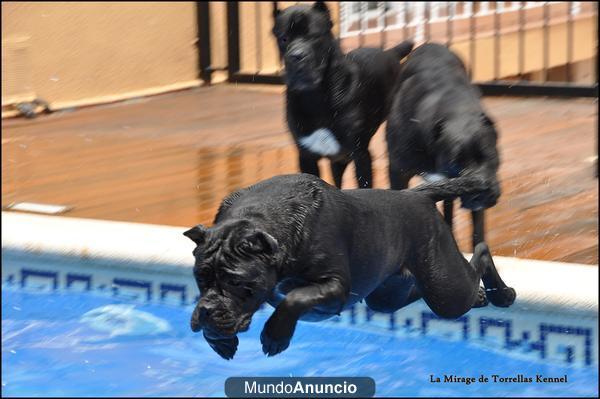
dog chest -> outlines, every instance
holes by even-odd
[[[337,139],[331,130],[327,128],[320,128],[315,130],[309,135],[299,138],[298,142],[301,147],[316,154],[323,156],[332,156],[337,154],[341,151],[341,146]]]

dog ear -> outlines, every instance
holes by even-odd
[[[205,227],[201,225],[198,225],[184,232],[183,235],[184,235],[190,239],[195,243],[198,245],[200,245],[204,243],[206,238],[207,231],[206,227]]]
[[[433,129],[433,137],[435,142],[437,142],[442,136],[443,131],[444,127],[444,120],[442,119],[438,119],[440,120],[435,121]]]
[[[324,1],[316,1],[313,6],[313,9],[320,12],[325,13],[326,16],[328,21],[329,27],[330,30],[333,26],[333,22],[331,20],[330,12],[328,7]]]
[[[329,17],[329,11],[328,7],[324,1],[316,1],[313,6],[313,9],[318,10],[316,11],[325,12]]]
[[[494,120],[485,114],[481,114],[481,118],[485,126],[495,127],[495,123]]]
[[[264,253],[270,255],[274,254],[279,250],[279,245],[277,241],[274,237],[267,233],[261,230],[256,230],[251,233],[243,238],[240,243],[240,249],[245,252],[252,253]]]

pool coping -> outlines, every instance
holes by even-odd
[[[101,262],[106,266],[151,273],[162,273],[192,276],[194,244],[181,234],[190,227],[182,227],[102,220],[40,215],[2,211],[2,250],[17,251],[34,255],[59,256],[84,260],[89,263]],[[518,294],[518,307],[542,311],[552,310],[581,313],[598,317],[598,265],[588,265],[494,256],[496,266],[506,283],[515,288]],[[464,254],[468,259],[471,254]]]

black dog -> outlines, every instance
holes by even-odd
[[[437,315],[447,318],[457,318],[474,307],[485,306],[488,300],[497,306],[508,307],[515,299],[515,291],[504,284],[497,272],[486,243],[478,243],[470,263],[462,256],[450,230],[433,202],[454,197],[485,187],[481,180],[461,177],[402,191],[378,190],[340,190],[309,174],[278,176],[233,193],[224,200],[211,229],[199,225],[183,233],[196,243],[194,273],[201,295],[191,319],[192,331],[203,330],[206,340],[215,351],[225,359],[232,358],[238,346],[237,333],[248,329],[252,316],[266,300],[276,309],[263,328],[261,339],[264,353],[272,356],[288,348],[298,320],[319,321],[337,314],[364,298],[371,309],[382,312],[392,312],[422,297]],[[479,288],[481,278],[487,291]]]
[[[424,44],[413,51],[407,59],[401,72],[386,130],[390,163],[389,168],[391,189],[405,189],[413,176],[420,173],[437,173],[449,178],[470,174],[479,176],[488,182],[486,190],[475,195],[461,196],[462,206],[472,210],[474,228],[473,233],[473,247],[483,240],[483,210],[496,204],[500,191],[497,175],[500,160],[497,148],[497,133],[493,122],[482,108],[479,90],[470,83],[464,66],[460,59],[445,47],[437,44]],[[452,225],[452,201],[446,201],[443,206],[447,224]]]
[[[358,187],[372,187],[372,159],[368,148],[370,140],[387,116],[393,96],[393,87],[400,70],[400,60],[410,52],[414,43],[407,41],[387,51],[373,48],[363,48],[355,50],[345,55],[331,32],[332,24],[328,8],[323,2],[316,2],[312,7],[299,5],[275,12],[273,33],[276,38],[281,56],[285,64],[285,74],[287,106],[286,110],[288,126],[299,149],[300,171],[319,176],[318,160],[324,156],[330,159],[333,178],[337,187],[341,187],[343,173],[351,160],[355,163]]]

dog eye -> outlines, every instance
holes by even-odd
[[[235,292],[239,293],[238,294],[238,295],[242,293],[246,296],[249,297],[253,296],[254,292],[253,289],[246,285],[242,286],[243,285],[241,282],[237,281],[229,281],[227,284],[235,289]]]
[[[213,279],[213,274],[209,269],[203,268],[195,268],[194,270],[194,274],[197,280],[199,280],[202,284],[207,285],[211,283]]]
[[[253,243],[246,240],[244,240],[239,244],[238,248],[242,251],[247,253],[254,252],[258,249],[257,248]]]
[[[288,39],[289,38],[285,35],[283,35],[279,37],[280,42],[285,44],[286,42],[287,44]]]

